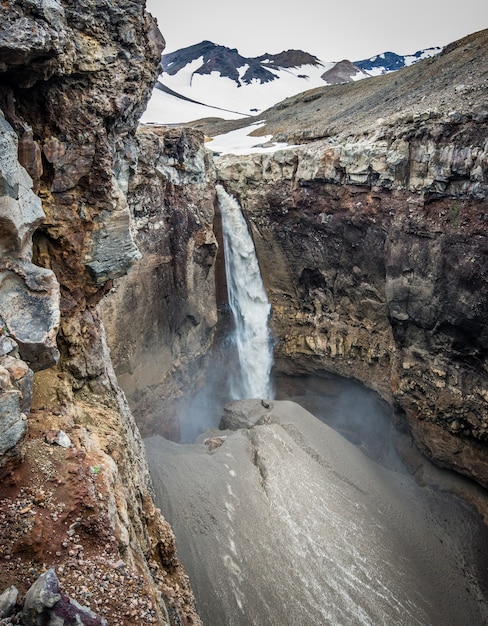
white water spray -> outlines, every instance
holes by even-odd
[[[262,280],[253,242],[240,207],[236,199],[228,194],[222,186],[217,185],[217,193],[222,219],[226,273],[229,302],[235,323],[235,338],[240,364],[240,373],[231,379],[231,393],[234,399],[259,398],[272,398],[270,376],[273,360],[272,343],[268,327],[268,320],[271,307],[268,301]]]

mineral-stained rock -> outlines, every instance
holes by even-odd
[[[59,586],[59,582],[53,569],[49,569],[47,572],[40,576],[30,588],[25,596],[22,617],[23,623],[27,626],[40,626],[49,621],[49,613],[53,608],[61,599],[61,595]]]
[[[74,624],[90,626],[107,626],[107,621],[81,605],[61,592],[60,586],[54,569],[50,569],[40,576],[30,588],[25,596],[22,614],[22,621],[25,626],[42,626],[46,625],[67,626]]]

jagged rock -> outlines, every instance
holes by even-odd
[[[19,391],[4,391],[0,395],[0,457],[2,466],[5,462],[7,457],[5,455],[15,447],[23,437],[26,431],[27,425],[25,416],[20,409],[20,401],[21,395]]]
[[[61,599],[59,582],[55,573],[54,569],[50,569],[41,575],[29,589],[25,596],[22,614],[22,619],[25,626],[41,626],[50,620],[49,614],[51,610]]]
[[[167,604],[182,618],[199,625],[187,576],[168,543],[166,553],[157,529],[166,523],[152,505],[148,469],[139,433],[114,374],[96,306],[115,278],[128,270],[138,257],[126,196],[129,176],[139,159],[134,134],[158,74],[164,40],[142,2],[108,0],[102,7],[87,0],[8,0],[0,5],[0,103],[2,132],[0,136],[0,202],[2,270],[0,293],[0,315],[5,321],[3,349],[14,348],[7,356],[19,356],[39,372],[29,420],[32,438],[22,444],[23,465],[6,470],[11,484],[35,494],[48,482],[52,458],[60,459],[57,475],[73,462],[77,471],[63,474],[64,491],[57,490],[64,506],[85,523],[93,556],[111,546],[111,558],[116,562],[121,556],[147,592],[146,610],[151,605],[151,619],[162,624],[169,623]],[[25,562],[35,556],[40,562],[52,562],[52,536],[62,537],[67,529],[58,509],[43,518],[36,516],[36,530],[29,526],[17,537],[15,523],[2,528],[2,543],[23,557],[10,561],[9,577],[14,581],[23,576]],[[16,429],[22,427],[20,391],[11,380],[4,392],[9,402],[5,414]],[[42,437],[48,428],[66,431],[74,445],[69,448],[49,447]],[[51,624],[72,623],[82,614],[71,601],[63,615],[52,616]],[[80,581],[93,572],[93,562],[76,565]],[[21,440],[6,431],[5,445],[16,439],[16,453]],[[14,508],[15,487],[5,502]],[[59,542],[61,560],[69,558]],[[159,536],[153,553],[153,532]],[[30,466],[40,469],[34,474],[24,468]],[[150,619],[137,614],[133,621]],[[29,407],[29,396],[21,398]],[[171,581],[165,576],[171,567]],[[93,474],[93,467],[104,469]]]
[[[14,613],[18,595],[18,590],[15,586],[11,586],[3,592],[0,596],[0,619],[3,618],[10,617]]]
[[[39,577],[26,593],[22,613],[22,619],[24,626],[71,626],[75,624],[90,626],[107,626],[107,621],[81,605],[61,592],[60,586],[55,571],[51,568]]]
[[[18,448],[22,441],[27,429],[27,422],[25,414],[29,412],[32,393],[32,383],[33,373],[24,362],[11,356],[4,356],[0,361],[0,467],[4,467],[15,461],[19,454]]]
[[[9,333],[18,345],[21,356],[30,366],[34,370],[44,369],[56,363],[59,357],[59,353],[56,343],[56,337],[59,325],[59,285],[52,271],[37,267],[27,261],[21,261],[0,273],[0,315],[4,319]]]
[[[0,114],[0,134],[2,138],[0,149],[1,164],[0,179],[0,223],[2,227],[2,234],[0,238],[0,251],[2,259],[0,266],[0,315],[5,325],[5,330],[18,345],[21,356],[31,365],[32,369],[42,369],[55,363],[60,356],[56,344],[56,335],[59,324],[59,286],[52,271],[33,265],[30,260],[32,253],[32,235],[44,219],[40,200],[32,191],[32,180],[17,159],[17,137],[13,129]]]
[[[12,127],[6,121],[2,113],[0,111],[0,155],[1,159],[0,172],[0,221],[2,225],[2,235],[0,243],[0,249],[2,257],[15,258],[19,257],[30,256],[32,234],[45,218],[42,210],[41,201],[32,191],[32,180],[25,169],[19,164],[17,155],[18,145],[17,137]]]

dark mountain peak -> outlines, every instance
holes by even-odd
[[[347,59],[338,62],[331,68],[322,74],[321,78],[329,84],[340,84],[350,82],[354,79],[352,78],[359,73],[366,77],[367,73],[361,68]]]
[[[175,74],[188,64],[202,57],[205,59],[212,55],[218,49],[223,47],[207,40],[201,42],[178,50],[167,54],[162,55],[162,59],[163,71],[171,75]]]
[[[402,55],[389,51],[376,55],[370,58],[354,62],[356,66],[366,71],[379,70],[383,73],[386,73],[400,69],[406,65],[410,65],[419,61],[428,56],[433,56],[438,53],[442,49],[433,47],[424,50],[420,50],[412,54],[406,55]]]
[[[363,70],[368,71],[378,68],[385,68],[385,71],[391,71],[399,69],[405,65],[405,56],[389,51],[372,57],[368,59],[364,59],[359,61],[355,61],[355,65]]]
[[[241,56],[237,49],[215,44],[210,41],[206,40],[196,44],[162,56],[163,71],[170,75],[174,75],[187,65],[198,59],[202,59],[201,65],[194,70],[194,74],[206,75],[216,71],[223,77],[229,78],[239,85],[249,84],[253,81],[264,83],[274,81],[278,77],[273,71],[290,68],[295,68],[305,65],[321,66],[318,57],[303,51],[293,49],[274,54],[267,53],[259,57],[249,58]]]
[[[268,67],[283,68],[299,67],[303,65],[313,65],[315,66],[322,65],[317,57],[301,50],[292,49],[276,54],[272,54],[266,53],[256,58],[255,60],[267,65]]]

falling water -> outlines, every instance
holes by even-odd
[[[236,199],[228,194],[222,186],[217,185],[217,195],[222,218],[225,260],[229,302],[234,319],[236,344],[240,363],[240,371],[230,380],[232,399],[259,398],[270,398],[272,394],[270,382],[270,373],[273,361],[272,343],[268,327],[268,320],[271,308],[267,298],[261,276],[253,242],[240,207]]]

